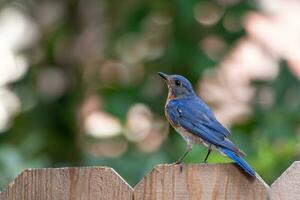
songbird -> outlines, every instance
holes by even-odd
[[[216,118],[211,110],[201,98],[196,95],[190,82],[184,77],[180,75],[169,75],[159,72],[158,74],[164,79],[168,87],[168,95],[165,107],[165,115],[169,122],[174,128],[183,138],[187,142],[187,147],[185,152],[175,164],[181,163],[186,156],[192,149],[193,144],[201,144],[208,147],[208,151],[203,162],[206,162],[212,150],[216,150],[223,155],[227,156],[235,162],[247,173],[251,176],[255,176],[255,172],[247,162],[242,158],[246,155],[234,145],[228,138],[231,134]]]

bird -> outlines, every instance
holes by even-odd
[[[174,74],[175,75],[168,75],[158,71],[158,75],[164,79],[168,88],[168,95],[165,106],[165,114],[168,121],[173,127],[182,137],[186,142],[186,151],[175,164],[181,164],[190,151],[191,151],[194,144],[199,144],[208,147],[208,151],[203,162],[206,163],[212,150],[215,150],[231,159],[249,175],[253,178],[256,173],[253,169],[244,159],[245,153],[238,148],[231,142],[229,138],[231,134],[229,130],[222,125],[216,118],[210,108],[195,92],[190,81],[183,76]]]

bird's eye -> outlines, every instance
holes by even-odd
[[[175,84],[176,86],[180,86],[181,84],[182,83],[178,80],[175,80]]]

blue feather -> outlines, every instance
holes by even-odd
[[[185,77],[178,75],[167,75],[160,72],[159,74],[167,83],[169,90],[168,101],[165,109],[167,117],[173,127],[180,128],[184,130],[182,134],[190,133],[193,135],[188,135],[185,139],[189,141],[189,137],[199,137],[207,145],[215,147],[234,161],[246,172],[251,176],[255,176],[255,172],[247,162],[242,158],[245,154],[234,145],[229,139],[230,133],[215,117],[213,113],[203,100],[196,95],[190,82]],[[196,141],[195,143],[200,143]],[[184,158],[183,156],[180,160]]]
[[[255,172],[247,162],[241,157],[232,152],[231,150],[223,148],[219,148],[220,150],[221,151],[234,161],[246,172],[251,176],[255,176]]]

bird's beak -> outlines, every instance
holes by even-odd
[[[162,77],[168,84],[169,82],[169,75],[165,74],[161,72],[158,72],[158,75]]]

